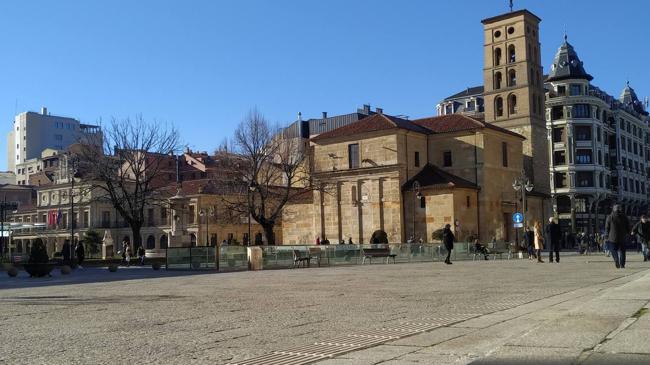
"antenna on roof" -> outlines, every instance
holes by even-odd
[[[514,11],[513,10],[513,0],[509,0],[509,4],[510,12]]]

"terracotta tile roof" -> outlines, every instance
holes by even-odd
[[[467,131],[486,128],[490,129],[525,139],[525,137],[519,134],[472,117],[460,114],[451,114],[447,115],[417,119],[412,122],[427,129],[436,134],[441,133],[446,133],[463,131]]]
[[[427,134],[431,133],[427,129],[415,124],[411,121],[383,114],[376,114],[353,123],[341,127],[328,132],[323,133],[313,138],[312,141],[317,141],[329,138],[331,138],[375,131],[395,129],[404,129],[420,133]]]
[[[427,164],[413,177],[403,184],[402,189],[404,191],[411,190],[413,186],[413,182],[416,181],[420,184],[420,187],[435,188],[461,188],[480,189],[477,185],[469,181],[447,172],[431,164]]]

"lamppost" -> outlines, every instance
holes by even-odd
[[[526,193],[533,190],[534,186],[526,175],[524,170],[521,175],[515,179],[512,185],[514,190],[517,192],[521,191],[522,197],[522,213],[523,217],[522,224],[525,228],[526,224],[527,204]],[[518,230],[515,230],[516,236],[516,243],[519,248]],[[516,209],[516,202],[515,207]]]
[[[1,249],[0,255],[4,258],[5,249],[8,247],[7,240],[5,240],[5,231],[6,211],[8,210],[13,211],[17,210],[17,202],[7,202],[5,195],[0,203],[0,251]],[[7,229],[7,237],[9,237],[8,231]]]
[[[68,177],[71,183],[71,190],[69,195],[70,203],[70,243],[69,247],[70,255],[70,261],[71,268],[74,261],[74,255],[73,257],[74,249],[74,230],[75,226],[74,211],[74,187],[75,179],[78,175],[78,171],[76,165],[76,160],[69,157],[69,163],[71,163],[72,167],[68,169]]]
[[[420,183],[416,180],[412,183],[412,188],[414,192],[414,203],[413,207],[412,232],[413,241],[415,241],[415,236],[416,208],[417,204],[420,200],[422,197],[422,195],[420,191]]]
[[[206,220],[206,237],[205,246],[209,246],[210,245],[209,238],[209,219],[214,216],[214,207],[209,207],[209,209],[203,210],[205,209],[201,209],[199,213],[200,216],[203,217],[205,216]]]

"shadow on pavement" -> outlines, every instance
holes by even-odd
[[[21,269],[17,277],[10,278],[5,271],[0,272],[0,290],[9,289],[43,287],[59,285],[70,285],[77,284],[109,282],[139,279],[152,279],[185,276],[217,274],[217,271],[191,271],[169,270],[162,269],[155,271],[149,266],[142,267],[121,267],[115,272],[109,272],[106,268],[94,267],[74,269],[71,274],[62,275],[58,267],[52,271],[51,277],[37,278],[30,278],[26,272]]]

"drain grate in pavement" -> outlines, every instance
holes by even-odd
[[[332,339],[316,342],[312,344],[281,351],[274,351],[270,354],[239,362],[227,364],[231,365],[298,365],[307,364],[382,344],[386,342],[426,332],[443,326],[475,317],[479,314],[457,314],[445,315],[438,318],[427,318],[419,322],[405,322],[373,329],[363,329],[351,334],[340,336]]]
[[[317,356],[302,355],[298,355],[275,353],[266,355],[234,363],[230,363],[230,365],[299,365],[308,364],[323,359],[323,357]]]

